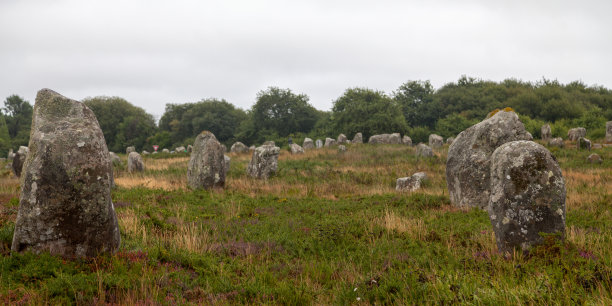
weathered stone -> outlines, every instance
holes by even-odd
[[[353,139],[352,142],[354,144],[362,144],[363,142],[363,137],[361,132],[359,132],[355,134]]]
[[[582,127],[577,127],[579,128],[573,128],[568,131],[568,140],[572,141],[576,141],[581,137],[585,137],[586,135],[586,129]]]
[[[113,166],[117,166],[121,165],[121,160],[119,156],[113,152],[109,152],[109,157]]]
[[[601,157],[597,153],[593,153],[588,156],[587,161],[591,163],[602,163],[603,161]]]
[[[337,144],[336,140],[335,140],[331,138],[326,138],[325,142],[324,147],[329,147]]]
[[[450,145],[454,142],[455,138],[453,137],[448,137],[446,141],[446,143]]]
[[[14,153],[12,148],[10,148],[8,153],[7,158],[8,160],[12,160],[14,158],[15,154],[16,153]]]
[[[30,150],[23,168],[19,209],[16,221],[12,245],[12,252],[32,251],[36,253],[45,252],[65,257],[75,257],[96,256],[101,253],[113,252],[119,248],[120,236],[117,220],[111,198],[112,167],[104,137],[94,113],[82,103],[67,98],[48,89],[38,91],[34,108],[29,146]]]
[[[429,137],[429,146],[433,149],[437,149],[441,147],[442,147],[444,141],[442,137],[436,134],[430,134]]]
[[[162,151],[162,153],[170,153],[170,151],[166,148],[165,147]]]
[[[227,178],[227,173],[229,172],[231,164],[231,158],[229,156],[225,155],[224,156],[224,172],[226,180]]]
[[[531,136],[527,133],[517,114],[512,111],[501,110],[490,117],[460,133],[449,148],[446,166],[446,180],[452,205],[485,208],[488,203],[490,192],[490,160],[492,152],[504,143],[517,140],[532,140]]]
[[[136,150],[134,146],[130,146],[126,148],[126,154],[128,155],[132,152],[136,152]]]
[[[491,192],[488,208],[489,217],[495,233],[497,245],[500,252],[512,254],[513,248],[519,248],[524,251],[528,250],[533,245],[541,243],[544,239],[539,233],[558,234],[563,237],[565,231],[566,197],[566,189],[561,170],[556,160],[546,148],[532,141],[514,141],[503,144],[494,151],[491,158]]]
[[[247,168],[247,174],[252,177],[260,179],[268,179],[270,175],[276,173],[278,166],[278,157],[280,153],[280,148],[275,146],[267,145],[257,147],[253,153],[252,158]]]
[[[249,147],[249,152],[251,152],[255,150],[257,148],[253,145]]]
[[[249,148],[244,144],[241,142],[235,142],[231,147],[230,152],[235,153],[247,153],[249,152]]]
[[[402,139],[402,144],[410,146],[412,146],[412,140],[409,136],[405,135],[404,135]]]
[[[144,171],[144,164],[142,156],[136,152],[131,152],[128,156],[127,164],[127,168],[129,173],[137,172],[141,172]]]
[[[170,154],[176,154],[176,151],[172,150],[171,152],[170,150]]]
[[[426,173],[424,172],[418,172],[409,177],[398,178],[396,181],[396,190],[399,191],[408,191],[412,192],[417,190],[421,188],[421,184],[427,177]]]
[[[148,155],[151,153],[145,150],[143,150],[141,154],[142,155]]]
[[[548,145],[550,146],[554,146],[562,148],[564,147],[564,143],[562,138],[558,137],[557,138],[553,138],[548,141]]]
[[[550,125],[548,124],[546,124],[541,127],[541,138],[543,141],[547,141],[552,138],[551,129]]]
[[[27,155],[29,151],[28,147],[22,146],[20,146],[19,150],[14,154],[12,164],[12,169],[15,176],[20,177],[22,172],[23,166],[26,160]]]
[[[337,138],[337,144],[346,144],[348,139],[345,134],[339,134],[339,136]]]
[[[368,141],[369,144],[401,144],[402,142],[401,138],[399,133],[394,133],[392,134],[384,134],[374,135],[370,136],[369,140]]]
[[[433,151],[430,147],[422,143],[420,143],[416,146],[415,151],[415,153],[417,157],[432,157],[434,156]]]
[[[304,149],[300,146],[297,144],[293,143],[290,145],[291,153],[294,154],[302,154],[304,153]]]
[[[605,143],[612,143],[612,121],[608,121],[607,123],[606,121],[606,126]]]
[[[582,137],[580,137],[576,143],[577,147],[578,150],[585,149],[590,151],[591,149],[591,142],[589,139]]]
[[[317,149],[323,147],[323,143],[321,139],[317,139],[315,143]]]
[[[224,154],[224,149],[221,143],[216,138],[214,134],[208,131],[203,131],[196,138],[193,145],[193,149],[188,166],[187,175],[188,186],[194,189],[211,189],[214,187],[223,187],[225,183],[226,164]]]
[[[175,148],[174,152],[175,151],[177,153],[182,153],[186,152],[186,148],[183,146],[182,146]]]
[[[341,153],[346,152],[347,149],[345,145],[339,145],[338,147],[338,151]]]
[[[314,149],[315,148],[313,140],[309,138],[305,138],[303,144],[303,149],[306,150]]]
[[[264,145],[273,146],[275,146],[275,142],[273,141],[266,141],[262,144]]]

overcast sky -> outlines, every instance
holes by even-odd
[[[495,81],[514,78],[530,81],[556,79],[564,83],[580,80],[589,85],[599,84],[612,89],[612,1],[495,1],[489,0],[459,1],[327,0],[291,1],[226,0],[222,1],[156,0],[129,1],[125,0],[0,0],[0,99],[16,93],[34,104],[35,93],[42,88],[50,88],[75,99],[101,95],[122,97],[159,118],[164,112],[165,104],[195,102],[205,98],[222,98],[245,110],[251,107],[258,91],[275,86],[307,94],[315,108],[329,111],[334,100],[350,87],[365,87],[391,92],[408,80],[429,80],[437,88],[464,75]]]

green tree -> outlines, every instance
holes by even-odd
[[[307,133],[314,127],[319,118],[319,112],[312,106],[308,103],[309,97],[303,94],[295,94],[289,89],[282,89],[275,87],[269,87],[266,91],[260,91],[257,95],[257,100],[252,110],[254,128],[259,131],[266,131],[276,133],[283,138],[290,134],[298,132]]]
[[[9,135],[11,139],[11,147],[16,148],[20,146],[28,146],[32,119],[33,109],[29,102],[16,95],[11,95],[5,99],[3,111],[4,111],[6,115],[5,119]]]
[[[397,132],[406,133],[407,126],[399,104],[382,92],[364,88],[352,88],[346,90],[344,94],[335,101],[332,110],[331,122],[336,132],[341,132],[347,135],[353,135],[358,132],[363,132],[364,142],[372,135],[376,134]]]
[[[433,100],[434,90],[429,80],[425,81],[409,81],[401,85],[393,94],[393,98],[400,105],[407,124],[410,126],[418,126],[427,124],[427,119],[423,116],[426,110],[426,109]]]
[[[11,147],[11,139],[9,135],[8,127],[5,120],[5,116],[2,114],[0,114],[0,156],[7,156],[8,151]]]

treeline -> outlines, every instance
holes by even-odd
[[[249,145],[262,143],[266,140],[274,140],[284,145],[290,136],[298,141],[307,136],[313,138],[334,137],[343,132],[350,138],[357,132],[362,132],[365,140],[373,134],[397,132],[409,135],[414,142],[427,141],[428,134],[435,133],[445,137],[454,136],[468,127],[482,120],[492,109],[510,107],[519,114],[528,131],[536,137],[540,137],[540,127],[547,123],[551,124],[553,136],[565,138],[569,128],[580,126],[587,128],[587,137],[596,140],[605,136],[605,122],[612,120],[612,91],[602,86],[588,86],[579,81],[565,84],[545,79],[534,83],[510,79],[500,82],[486,81],[463,76],[458,81],[449,83],[436,90],[429,81],[408,81],[391,93],[365,88],[350,88],[334,101],[331,111],[319,111],[312,106],[307,95],[293,92],[289,89],[271,87],[257,93],[254,105],[248,110],[243,110],[222,99],[207,99],[194,103],[168,104],[157,126],[152,115],[119,97],[95,97],[82,100],[96,113],[110,151],[123,152],[127,146],[134,145],[139,150],[151,150],[152,145],[158,145],[162,148],[171,148],[192,143],[199,132],[209,130],[222,142],[229,146],[237,140]],[[28,143],[32,112],[32,105],[14,94],[4,101],[3,113],[0,117],[0,154],[6,155],[9,148],[17,148]]]

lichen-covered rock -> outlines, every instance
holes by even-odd
[[[227,178],[227,173],[229,172],[231,164],[231,158],[229,156],[225,155],[224,156],[224,172],[226,180]]]
[[[326,138],[325,142],[324,147],[329,147],[337,144],[336,140],[328,137],[329,138]]]
[[[151,153],[145,150],[143,150],[141,154],[144,155],[148,155]]]
[[[585,149],[590,151],[591,149],[591,145],[592,145],[590,140],[586,138],[582,137],[580,137],[576,143],[577,147],[578,150]]]
[[[446,141],[447,144],[450,145],[454,142],[455,138],[453,137],[448,137]]]
[[[309,138],[305,138],[303,144],[303,149],[306,150],[314,149],[315,148],[313,140]]]
[[[586,129],[582,127],[577,127],[579,128],[573,128],[568,131],[568,139],[571,141],[576,141],[581,137],[585,137],[586,135]]]
[[[429,145],[432,149],[436,149],[442,147],[444,141],[442,137],[436,134],[430,134],[429,137]]]
[[[300,146],[298,144],[292,143],[290,146],[291,154],[302,154],[304,153],[304,149]]]
[[[603,161],[601,157],[597,153],[593,153],[588,156],[587,161],[590,163],[602,163]]]
[[[66,98],[48,88],[38,91],[34,108],[29,146],[30,150],[23,168],[19,209],[16,221],[12,245],[12,252],[32,251],[37,253],[46,252],[65,257],[75,257],[96,256],[101,253],[113,252],[119,248],[120,236],[117,220],[111,198],[112,167],[104,137],[94,113],[82,103]]]
[[[323,147],[323,143],[321,139],[317,139],[315,143],[317,149]]]
[[[113,166],[117,166],[121,165],[121,160],[119,156],[113,152],[109,152],[109,157]]]
[[[417,157],[432,157],[434,156],[433,151],[430,147],[422,143],[420,143],[416,146],[415,151],[415,153]]]
[[[606,121],[606,130],[605,139],[605,143],[612,143],[612,121],[608,121],[607,123]]]
[[[253,145],[249,147],[249,152],[251,152],[255,150],[257,148]]]
[[[257,147],[253,153],[252,158],[247,168],[247,175],[259,179],[268,179],[270,175],[276,173],[278,166],[278,157],[280,153],[280,148],[275,146],[267,145],[262,145],[264,146]]]
[[[564,147],[564,143],[562,138],[561,137],[557,137],[549,140],[548,143],[549,146],[553,146],[562,148]]]
[[[532,141],[514,141],[503,144],[494,151],[491,158],[491,192],[488,207],[489,217],[495,233],[497,245],[500,252],[512,254],[513,248],[519,248],[524,251],[543,240],[539,233],[558,234],[563,237],[565,230],[565,219],[566,209],[565,205],[566,193],[565,185],[561,170],[556,160],[546,148]]]
[[[244,144],[241,142],[236,142],[231,146],[230,151],[230,152],[235,153],[247,153],[249,152],[249,148]]]
[[[7,158],[8,160],[12,160],[14,158],[15,154],[16,153],[14,153],[12,148],[10,148],[8,153]]]
[[[401,138],[399,133],[395,133],[391,134],[385,134],[373,135],[368,139],[368,143],[371,144],[401,144],[402,142]]]
[[[399,191],[408,191],[412,192],[417,190],[421,188],[421,184],[427,177],[426,173],[424,172],[418,172],[409,177],[398,178],[396,181],[396,190]]]
[[[162,151],[162,153],[170,153],[170,151],[166,148],[165,147]]]
[[[552,136],[551,132],[551,128],[549,124],[546,124],[541,127],[541,139],[544,141],[548,141]]]
[[[361,132],[359,132],[355,134],[353,139],[352,142],[354,144],[362,144],[363,142],[363,137]]]
[[[188,186],[194,189],[211,189],[214,187],[223,187],[225,183],[226,164],[224,154],[225,150],[221,143],[216,139],[214,134],[208,131],[204,131],[197,136],[193,145],[193,149],[188,166],[187,175]]]
[[[446,180],[451,202],[454,206],[464,206],[485,208],[488,203],[490,192],[490,158],[494,150],[505,143],[517,140],[532,140],[531,135],[527,133],[517,114],[512,111],[501,110],[490,117],[460,133],[450,147],[448,153],[446,167]]]
[[[412,146],[412,140],[409,136],[405,135],[404,135],[402,139],[402,144],[410,146]]]
[[[339,145],[338,147],[338,151],[341,153],[346,152],[347,149],[345,145]]]
[[[132,152],[128,154],[127,167],[129,173],[137,172],[141,172],[144,171],[144,162],[142,156],[136,152]]]
[[[126,154],[128,155],[132,152],[136,152],[136,150],[134,146],[130,146],[126,148]]]
[[[23,166],[25,162],[27,155],[29,151],[28,147],[22,146],[20,146],[19,150],[14,154],[12,164],[12,169],[15,176],[20,177],[22,172]]]
[[[186,152],[186,148],[184,146],[180,146],[174,149],[176,150],[173,150],[177,153],[184,153]]]
[[[346,144],[348,139],[345,134],[339,134],[339,136],[337,138],[337,144]]]

